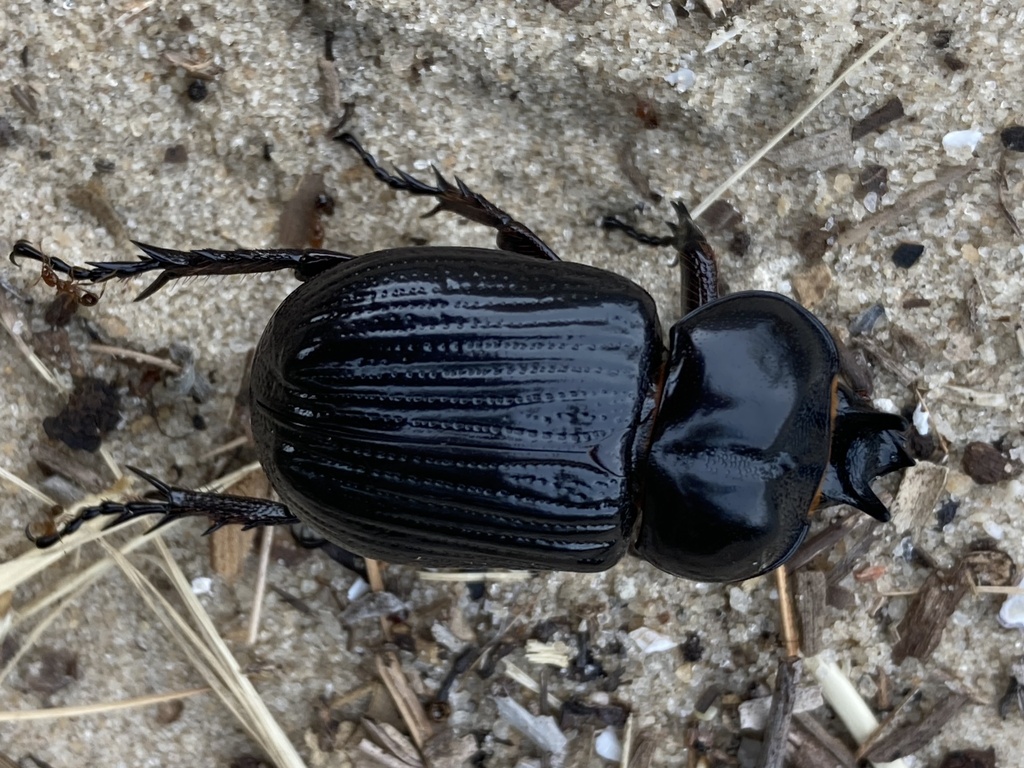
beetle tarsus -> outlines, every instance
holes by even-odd
[[[86,522],[101,516],[116,516],[104,528],[109,529],[137,518],[152,515],[162,515],[149,532],[154,531],[178,519],[188,516],[205,516],[213,523],[203,534],[208,534],[226,525],[241,524],[244,530],[261,526],[291,524],[300,522],[285,505],[264,499],[198,492],[172,486],[137,468],[127,468],[152,485],[163,498],[157,499],[131,501],[123,503],[107,501],[84,509],[58,532],[41,536],[28,535],[38,548],[48,548],[59,542],[64,536],[75,532]]]
[[[549,260],[559,261],[557,256],[533,231],[479,194],[471,190],[466,184],[456,177],[454,186],[432,165],[436,185],[432,186],[399,169],[390,173],[381,166],[373,155],[363,148],[357,139],[350,133],[343,132],[333,137],[338,141],[348,145],[355,151],[377,179],[387,184],[394,189],[412,194],[431,196],[438,199],[437,205],[422,217],[427,218],[443,211],[448,211],[472,221],[497,230],[497,244],[500,249],[523,255]]]

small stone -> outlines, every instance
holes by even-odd
[[[940,531],[945,527],[953,522],[961,502],[951,498],[943,502],[939,507],[936,513],[938,528]]]
[[[897,246],[892,255],[892,261],[896,266],[904,269],[908,269],[914,265],[924,253],[925,248],[923,244],[911,243],[902,242]]]
[[[164,163],[181,164],[186,163],[188,159],[188,151],[184,145],[179,144],[168,147],[165,151],[164,158]]]
[[[874,164],[865,167],[861,172],[859,180],[862,190],[869,194],[873,192],[879,195],[884,195],[888,188],[888,172],[886,168],[880,165]]]
[[[798,299],[805,307],[812,308],[821,302],[826,294],[832,282],[832,276],[829,267],[823,262],[818,262],[798,271],[791,276],[791,283]]]
[[[943,57],[943,62],[948,69],[953,72],[961,71],[967,68],[967,63],[958,56],[950,52]]]
[[[188,97],[192,102],[197,103],[202,101],[208,96],[208,88],[205,82],[200,79],[194,79],[189,85],[187,91]]]

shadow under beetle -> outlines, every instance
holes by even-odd
[[[65,535],[97,515],[116,515],[112,525],[143,515],[161,514],[161,524],[189,514],[248,527],[306,522],[331,542],[366,557],[430,567],[493,567],[585,571],[609,569],[628,550],[669,573],[702,581],[733,581],[756,576],[783,564],[805,537],[813,509],[832,503],[848,503],[885,522],[890,514],[869,487],[872,479],[913,463],[903,449],[904,420],[875,410],[840,381],[837,348],[826,328],[808,311],[783,295],[752,290],[719,298],[715,256],[681,204],[672,237],[647,236],[612,218],[604,223],[648,244],[675,244],[691,289],[684,292],[684,317],[671,328],[666,350],[652,297],[628,279],[597,268],[561,261],[536,234],[457,180],[453,186],[435,170],[436,186],[399,171],[388,173],[349,133],[340,135],[380,180],[400,191],[437,198],[433,212],[449,211],[497,230],[497,250],[453,247],[403,247],[357,256],[321,250],[178,251],[140,244],[143,260],[71,266],[20,241],[10,255],[33,258],[76,281],[94,284],[156,270],[158,277],[137,299],[147,298],[173,278],[293,269],[302,284],[277,308],[256,349],[251,378],[252,429],[260,462],[283,502],[181,490],[138,471],[163,497],[87,508],[62,529]],[[54,533],[35,540],[43,548],[60,540]]]

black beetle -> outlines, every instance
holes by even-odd
[[[356,256],[321,250],[177,251],[139,244],[144,260],[72,267],[21,240],[10,255],[34,258],[77,281],[97,283],[156,270],[160,275],[137,299],[147,298],[174,277],[249,273],[291,268],[303,283],[277,308],[256,349],[251,380],[252,426],[259,459],[284,503],[173,488],[141,472],[164,498],[91,506],[63,528],[64,535],[97,515],[117,515],[112,525],[141,515],[163,514],[160,524],[185,515],[208,515],[215,528],[232,522],[251,527],[306,521],[329,541],[366,557],[430,567],[500,567],[584,571],[607,570],[628,549],[669,573],[704,581],[734,581],[759,575],[784,563],[807,534],[811,512],[823,504],[848,503],[885,522],[890,514],[870,489],[872,479],[913,463],[903,449],[903,419],[878,412],[841,383],[836,345],[814,315],[781,294],[752,291],[719,298],[715,256],[681,204],[673,237],[651,238],[613,219],[604,222],[644,242],[677,246],[689,284],[684,318],[672,327],[665,350],[653,299],[632,281],[593,267],[563,262],[535,234],[459,181],[453,186],[435,171],[436,187],[400,171],[388,173],[348,134],[341,134],[376,176],[395,189],[438,199],[437,207],[496,229],[498,250],[448,247],[406,247]],[[37,537],[38,546],[51,546],[61,535]]]

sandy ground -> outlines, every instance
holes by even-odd
[[[1000,212],[997,191],[1001,128],[1024,119],[1024,15],[1010,3],[934,1],[743,2],[727,21],[667,3],[583,2],[567,14],[544,2],[399,2],[301,3],[67,2],[8,2],[0,12],[2,111],[13,132],[0,150],[0,253],[23,237],[71,263],[133,256],[93,214],[76,206],[74,189],[96,178],[131,238],[178,247],[274,246],[281,206],[307,171],[322,172],[338,208],[325,222],[326,246],[354,254],[412,241],[490,246],[490,233],[447,217],[420,220],[427,202],[393,195],[369,177],[343,147],[326,140],[325,84],[318,68],[326,28],[335,32],[337,102],[354,104],[350,126],[380,158],[421,174],[432,163],[459,176],[532,226],[562,256],[624,273],[655,295],[666,325],[677,318],[678,281],[669,257],[595,228],[601,213],[630,210],[644,198],[621,168],[624,153],[665,199],[700,200],[868,46],[899,25],[903,31],[797,129],[800,137],[855,122],[898,95],[907,115],[839,150],[788,168],[765,160],[725,195],[741,214],[750,245],[742,255],[728,246],[735,226],[712,234],[729,288],[793,292],[798,276],[823,274],[796,247],[812,216],[854,224],[872,217],[860,173],[873,163],[888,169],[888,189],[876,207],[886,217],[823,257],[831,283],[801,295],[825,321],[841,329],[877,301],[888,315],[868,336],[910,373],[951,450],[942,497],[961,501],[954,523],[938,532],[931,517],[913,539],[947,567],[971,540],[990,535],[1017,562],[1024,560],[1021,481],[979,487],[959,470],[965,443],[1001,439],[1021,451],[1024,353],[1016,340],[1024,291],[1022,241]],[[590,620],[599,657],[620,675],[618,687],[550,677],[554,695],[625,704],[656,745],[653,765],[685,765],[684,726],[698,696],[713,683],[739,699],[773,675],[777,628],[775,599],[768,579],[730,587],[677,581],[630,560],[601,575],[548,574],[512,585],[488,585],[484,601],[472,601],[463,587],[419,583],[410,569],[389,569],[387,586],[407,603],[418,652],[401,656],[407,673],[432,691],[451,664],[451,653],[431,640],[431,623],[458,624],[483,644],[513,616],[528,630],[550,616],[567,644],[581,619]],[[157,427],[149,401],[126,393],[132,369],[99,356],[84,358],[87,369],[123,387],[122,426],[104,442],[114,459],[190,485],[208,481],[213,468],[199,456],[239,434],[227,418],[247,352],[294,279],[282,275],[191,281],[133,305],[142,281],[108,287],[97,307],[79,313],[134,348],[156,352],[175,340],[190,345],[216,393],[201,407],[157,393]],[[1016,765],[1024,746],[1019,712],[1001,722],[994,707],[1024,646],[1021,631],[997,624],[998,597],[969,597],[959,606],[932,661],[892,665],[889,644],[907,598],[879,596],[918,588],[927,571],[895,556],[904,533],[890,525],[862,560],[882,570],[875,582],[844,581],[856,603],[830,612],[825,639],[854,682],[869,695],[882,669],[898,694],[922,685],[927,711],[952,677],[977,697],[909,765],[937,765],[946,749],[995,746],[1000,766]],[[270,567],[269,580],[309,604],[305,615],[272,593],[255,648],[233,643],[259,690],[303,756],[319,698],[374,680],[372,654],[381,643],[373,622],[343,627],[337,616],[354,577],[324,557]],[[72,682],[47,696],[26,683],[35,652],[0,687],[0,709],[17,710],[114,700],[200,685],[199,679],[122,577],[112,574],[72,601],[38,642],[47,649],[78,654]],[[257,750],[214,696],[197,696],[171,724],[160,724],[152,707],[78,719],[0,724],[0,751],[16,759],[30,752],[56,766],[215,766]],[[44,478],[32,457],[46,440],[40,423],[62,404],[5,335],[0,338],[0,454],[3,467],[35,484]],[[451,728],[479,734],[493,768],[537,759],[538,753],[495,716],[495,694],[535,707],[537,697],[499,676],[457,687]],[[66,383],[67,349],[55,352],[41,312],[51,292],[30,263],[1,273],[37,303],[8,302]],[[252,560],[236,583],[217,578],[202,600],[224,634],[237,639],[247,619],[254,569]],[[41,502],[0,483],[0,550],[7,559],[27,548],[21,530],[44,511]],[[643,655],[625,632],[643,625],[679,642],[696,631],[706,652],[693,664],[676,650]],[[197,521],[174,531],[169,540],[189,577],[211,575]],[[202,103],[189,101],[187,73],[164,58],[169,53],[214,60],[221,69]],[[877,366],[875,394],[902,408],[916,403],[906,378]],[[1024,159],[1007,156],[1007,206],[1024,220]],[[14,594],[15,610],[80,565],[69,559]],[[590,728],[570,731],[573,764],[599,764]],[[922,202],[914,191],[968,162],[977,168]],[[901,241],[925,244],[924,256],[910,269],[897,268],[889,256]],[[943,136],[964,129],[980,132],[975,149],[944,149]],[[88,343],[78,319],[68,327],[71,349]],[[720,728],[727,753],[735,710],[727,707]],[[643,219],[651,229],[671,213],[664,202]],[[184,145],[188,162],[165,163],[166,150]],[[510,658],[536,676],[541,672],[517,651]],[[948,49],[934,45],[939,30],[951,30]],[[35,102],[19,107],[13,87]],[[348,765],[338,752],[325,765]],[[947,53],[967,66],[954,72]],[[198,412],[209,428],[191,427]]]

